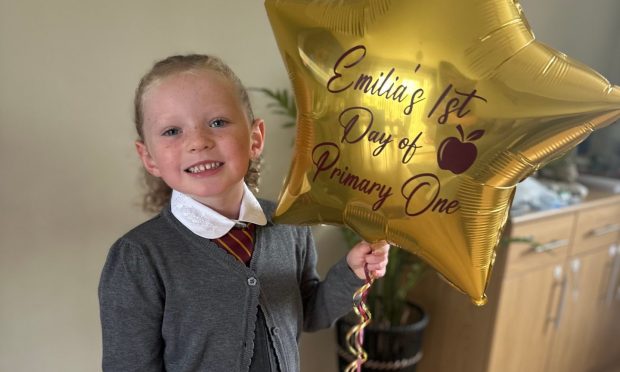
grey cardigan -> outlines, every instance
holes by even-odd
[[[249,268],[243,265],[212,242],[192,233],[173,216],[168,205],[159,215],[130,231],[111,247],[100,278],[99,295],[103,342],[103,371],[139,371],[247,371],[251,361],[258,304],[263,310],[281,372],[299,371],[298,341],[302,329],[310,331],[328,327],[351,308],[351,298],[355,290],[364,283],[349,268],[344,258],[336,263],[321,283],[315,268],[317,258],[310,228],[274,224],[269,217],[267,226],[257,227],[255,249]],[[273,204],[260,200],[267,217],[273,212]]]

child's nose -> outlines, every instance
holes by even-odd
[[[212,137],[207,131],[203,129],[204,130],[198,130],[194,133],[189,143],[189,151],[192,152],[200,151],[206,149],[212,148],[214,146],[214,142]]]

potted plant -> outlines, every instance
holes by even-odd
[[[385,276],[375,281],[370,290],[366,302],[372,316],[372,321],[364,331],[364,349],[368,354],[368,361],[363,365],[362,371],[387,370],[414,371],[417,363],[421,357],[422,333],[428,322],[428,314],[419,306],[408,300],[410,292],[428,270],[426,264],[415,255],[393,246],[389,254],[389,263]],[[270,101],[267,106],[272,113],[286,117],[285,127],[295,127],[297,113],[294,99],[287,89],[275,90],[264,88],[252,88],[251,91],[257,91],[267,96]],[[339,348],[339,363],[342,370],[355,358],[347,351],[345,337],[350,328],[358,322],[355,314],[351,313],[339,320],[336,325]],[[359,236],[344,226],[341,230],[349,246],[352,246],[360,240]]]

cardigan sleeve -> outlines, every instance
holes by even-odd
[[[330,268],[324,280],[320,281],[316,268],[317,255],[310,227],[303,227],[303,234],[306,253],[304,259],[302,277],[300,288],[303,300],[304,314],[304,331],[313,331],[330,327],[336,320],[350,311],[353,305],[352,298],[355,291],[364,284],[364,280],[359,279],[349,267],[346,261],[346,257],[343,257]]]
[[[99,286],[99,295],[103,348],[102,368],[104,372],[120,371],[124,372],[135,371],[164,371],[163,360],[163,343],[161,332],[164,302],[164,291],[157,278],[156,271],[140,247],[121,238],[111,247],[101,275]]]

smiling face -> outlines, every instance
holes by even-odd
[[[147,89],[143,97],[143,141],[135,142],[138,152],[147,171],[157,177],[161,177],[169,186],[226,215],[236,217],[243,192],[243,179],[247,171],[250,159],[256,159],[262,152],[265,126],[261,120],[250,121],[234,85],[220,73],[206,69],[173,74],[155,82]]]

